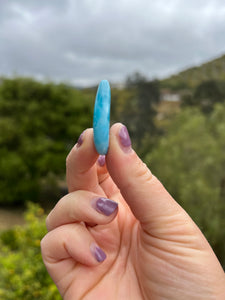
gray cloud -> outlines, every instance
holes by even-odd
[[[92,1],[88,0],[66,0],[39,1],[31,0],[9,1],[0,0],[0,74],[9,76],[15,74],[65,81],[80,85],[86,85],[95,83],[104,78],[116,82],[123,80],[125,76],[137,70],[151,77],[165,76],[191,65],[202,62],[225,52],[225,5],[224,0],[188,0],[155,1],[143,0],[111,0],[107,1],[101,0]]]

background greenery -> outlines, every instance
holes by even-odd
[[[41,299],[56,300],[61,298],[55,285],[48,274],[42,261],[40,250],[40,241],[46,232],[44,210],[37,205],[29,203],[28,210],[25,216],[26,222],[26,226],[16,226],[15,228],[4,231],[0,234],[0,245],[1,249],[0,262],[0,299],[9,300],[22,299],[26,300],[35,299]]]
[[[23,204],[27,201],[44,201],[48,198],[55,200],[59,195],[59,182],[64,178],[65,170],[65,157],[70,149],[77,139],[80,133],[86,128],[91,126],[92,112],[91,101],[82,93],[75,89],[62,84],[57,85],[51,84],[42,84],[30,79],[24,79],[18,78],[13,80],[5,79],[0,84],[0,181],[0,204],[8,205],[15,204]]]
[[[64,84],[42,83],[27,78],[3,79],[0,84],[0,206],[11,208],[25,206],[29,203],[26,215],[26,224],[0,231],[0,299],[60,299],[57,289],[48,275],[42,262],[40,251],[40,241],[46,232],[44,208],[51,208],[58,199],[66,192],[65,177],[65,160],[69,151],[85,128],[92,126],[92,116],[96,87],[80,90]],[[175,198],[191,216],[206,236],[225,269],[225,171],[225,91],[221,73],[219,77],[200,80],[193,85],[186,81],[183,73],[166,81],[150,81],[138,73],[129,76],[123,88],[112,87],[112,122],[118,121],[126,124],[130,132],[134,148]],[[160,101],[161,90],[166,89],[180,94],[181,101],[175,102]]]
[[[161,82],[163,87],[168,87],[173,89],[174,90],[179,90],[184,88],[187,89],[191,89],[195,88],[201,83],[205,81],[212,80],[220,81],[224,82],[225,80],[225,55],[222,55],[222,56],[215,59],[211,61],[205,63],[199,66],[197,66],[190,68],[163,80]]]

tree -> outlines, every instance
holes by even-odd
[[[30,79],[25,79],[18,78],[14,79],[4,79],[1,84],[0,89],[0,184],[1,191],[0,198],[0,203],[6,205],[23,203],[28,200],[35,201],[45,200],[45,191],[49,191],[50,195],[55,199],[59,197],[59,188],[58,181],[64,178],[65,170],[65,159],[68,152],[76,141],[80,133],[86,128],[91,126],[92,114],[92,103],[81,92],[74,89],[63,84],[56,85],[51,83],[43,84]]]
[[[153,173],[157,175],[169,191],[174,197],[191,216],[209,240],[224,267],[225,267],[225,242],[224,238],[225,232],[225,222],[224,215],[225,207],[224,196],[225,142],[225,106],[216,104],[215,109],[209,118],[203,114],[196,108],[187,109],[180,113],[171,125],[168,134],[162,138],[158,146],[151,153],[146,156],[146,161],[150,166]]]
[[[157,131],[154,121],[154,117],[156,116],[156,106],[160,99],[159,86],[158,81],[148,81],[142,74],[136,73],[127,78],[126,84],[126,88],[130,91],[130,94],[126,101],[121,114],[121,119],[127,126],[129,130],[132,140],[135,144],[137,150],[141,151],[144,140],[149,134],[153,138]]]
[[[199,84],[195,89],[192,96],[189,94],[184,96],[182,100],[183,104],[183,106],[194,106],[199,107],[202,111],[203,113],[208,114],[212,112],[215,104],[220,103],[225,101],[225,93],[224,84],[225,83],[214,80],[207,80],[209,81],[204,81]]]

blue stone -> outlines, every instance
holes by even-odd
[[[95,147],[98,153],[102,155],[104,155],[107,153],[109,144],[109,139],[110,117],[110,109],[111,95],[109,82],[106,80],[102,80],[99,85],[98,88],[95,101],[94,112],[93,122],[94,136],[94,141]]]

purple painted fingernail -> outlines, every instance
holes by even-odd
[[[106,255],[104,251],[98,246],[96,244],[92,244],[90,248],[91,248],[92,255],[93,255],[98,262],[101,262],[105,260],[106,259]]]
[[[83,142],[83,138],[84,132],[82,132],[79,137],[77,141],[77,147],[80,147],[81,146]]]
[[[105,155],[100,155],[98,159],[98,162],[99,166],[103,167],[105,164]]]
[[[121,147],[123,150],[123,151],[127,153],[131,151],[131,140],[127,129],[126,126],[125,126],[121,127],[121,128],[119,132],[119,138]]]
[[[118,207],[118,203],[109,199],[103,197],[99,197],[101,198],[93,199],[92,204],[93,208],[99,212],[107,216],[109,216],[113,213],[115,212]]]

